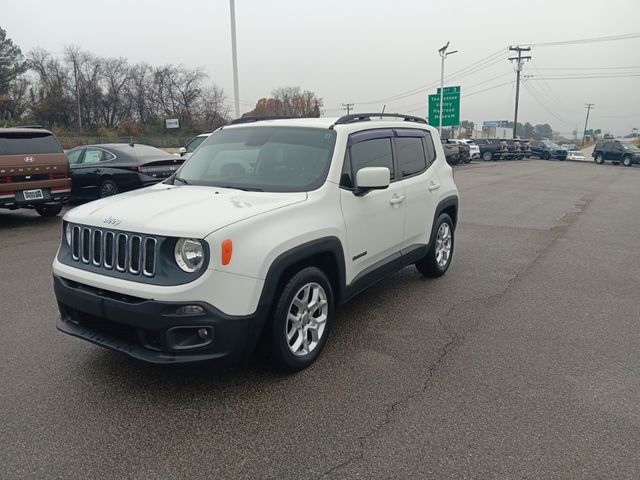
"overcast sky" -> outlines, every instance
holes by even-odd
[[[508,45],[551,42],[640,32],[640,0],[534,0],[526,2],[485,1],[367,0],[236,0],[241,111],[251,110],[255,101],[281,86],[300,86],[322,96],[327,117],[341,114],[341,103],[356,103],[355,111],[379,111],[386,103],[386,111],[399,111],[426,116],[427,93],[435,93],[435,87],[409,95],[402,95],[439,82],[440,60],[437,51],[448,39],[459,52],[447,58],[446,71],[451,74],[481,60],[479,71],[449,82],[462,87],[461,118],[475,121],[513,119],[515,72],[506,58]],[[132,62],[144,61],[155,65],[174,63],[203,68],[217,85],[224,89],[232,106],[233,92],[230,40],[229,0],[64,0],[30,0],[26,2],[2,0],[0,24],[25,54],[38,45],[59,54],[66,45],[76,45],[101,56],[125,57]],[[568,133],[584,126],[585,102],[597,104],[590,117],[590,126],[621,135],[640,125],[640,77],[557,79],[540,80],[542,76],[564,76],[640,74],[640,37],[627,40],[559,46],[537,46],[532,49],[533,62],[524,67],[523,75],[533,75],[521,89],[519,120],[551,124],[555,130]]]

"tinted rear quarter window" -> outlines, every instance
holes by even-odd
[[[398,160],[399,168],[403,177],[413,175],[422,171],[427,168],[427,162],[422,138],[416,137],[400,137],[396,139],[396,149],[398,156]]]
[[[62,149],[53,135],[48,133],[27,132],[29,133],[0,133],[0,155],[17,155],[55,153],[63,153]]]

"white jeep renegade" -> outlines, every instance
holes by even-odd
[[[238,360],[247,357],[259,342],[265,342],[278,366],[291,372],[310,365],[319,355],[326,342],[337,307],[378,280],[412,263],[424,275],[436,277],[445,273],[451,263],[458,210],[458,192],[436,130],[417,117],[393,114],[354,114],[335,119],[274,119],[244,118],[214,132],[174,176],[157,185],[88,203],[70,211],[64,216],[62,241],[53,265],[54,287],[61,315],[56,326],[63,332],[151,363],[183,363],[217,359]]]

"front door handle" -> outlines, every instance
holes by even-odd
[[[394,195],[389,201],[389,203],[393,206],[398,205],[405,201],[405,196],[399,196],[395,194]]]
[[[97,174],[101,172],[101,169],[95,169],[94,168],[93,173],[95,173]]]
[[[430,191],[434,191],[440,188],[441,185],[439,183],[431,182],[428,187],[429,192]]]

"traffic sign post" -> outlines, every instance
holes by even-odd
[[[457,126],[460,122],[460,86],[455,86],[451,87],[445,87],[443,91],[442,124],[440,124],[440,88],[438,88],[436,95],[428,95],[428,112],[429,124],[436,127],[443,126]]]

